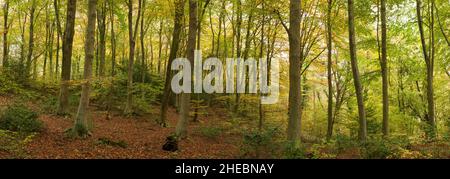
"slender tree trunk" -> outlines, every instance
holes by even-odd
[[[74,31],[77,0],[69,0],[67,6],[67,10],[65,30],[63,37],[63,57],[62,61],[61,84],[58,113],[60,115],[67,115],[69,112],[69,85],[71,77],[71,64],[72,60],[73,40],[75,31]]]
[[[54,48],[53,50],[54,40],[54,29],[55,23],[52,23],[51,26],[50,30],[50,34],[49,51],[49,78],[51,83],[53,83],[54,77],[53,60],[53,54]]]
[[[328,51],[327,58],[327,69],[328,89],[328,111],[327,115],[328,119],[327,132],[327,140],[330,140],[333,134],[334,121],[333,120],[333,93],[332,64],[333,66],[332,59],[332,50],[333,46],[332,39],[333,38],[332,33],[332,10],[333,0],[328,0],[327,22],[327,47]]]
[[[145,80],[145,75],[147,71],[146,58],[146,50],[144,41],[145,37],[145,32],[144,28],[145,24],[144,24],[146,4],[146,0],[143,0],[142,5],[141,19],[140,32],[140,38],[141,56],[141,69],[142,69],[141,73],[142,83],[144,83],[146,79]]]
[[[389,81],[388,76],[389,78],[389,73],[387,55],[387,29],[386,8],[386,0],[381,0],[381,23],[382,37],[381,58],[382,79],[383,89],[383,134],[386,138],[389,134]]]
[[[434,76],[434,60],[435,56],[434,43],[434,8],[431,8],[429,30],[430,28],[430,40],[429,49],[427,49],[425,34],[423,26],[423,18],[421,8],[422,8],[422,4],[421,0],[416,0],[417,9],[417,15],[420,34],[423,54],[426,63],[427,75],[426,79],[427,81],[427,88],[426,92],[427,98],[427,113],[426,118],[428,126],[425,130],[429,139],[434,139],[436,136],[435,112],[434,95],[434,90],[433,85],[434,79],[433,74]],[[435,6],[434,5],[434,0],[431,0],[431,7]]]
[[[247,25],[247,30],[245,40],[245,46],[243,54],[243,60],[247,60],[249,56],[249,54],[251,43],[251,30],[253,27],[253,15],[254,11],[252,6],[251,8],[252,8],[249,15]],[[240,95],[238,91],[236,94],[235,108],[235,112],[239,112],[238,111],[240,104]],[[243,70],[247,71],[246,69]]]
[[[135,48],[137,32],[137,27],[138,29],[141,15],[142,0],[138,1],[139,5],[138,6],[138,13],[134,29],[133,31],[133,0],[129,0],[128,3],[128,10],[129,40],[130,48],[129,46],[128,73],[127,94],[127,101],[125,110],[125,114],[127,115],[131,115],[134,113],[133,110],[133,64],[135,53]]]
[[[9,6],[10,2],[9,0],[5,0],[3,9],[4,13],[3,15],[4,19],[4,24],[3,41],[3,67],[8,67],[9,65],[8,57],[9,55],[8,35],[9,29],[8,19],[9,17]]]
[[[197,25],[198,18],[197,13],[197,0],[189,0],[189,29],[187,49],[186,54],[187,54],[187,58],[190,60],[191,64],[194,64],[195,51],[196,41],[196,35],[198,26]],[[176,129],[176,133],[175,131],[176,136],[182,139],[187,137],[187,126],[189,115],[190,107],[190,103],[191,97],[190,93],[182,93],[181,95],[180,114],[180,118],[177,124]]]
[[[59,70],[59,62],[60,44],[60,39],[63,38],[64,33],[63,35],[62,28],[60,19],[59,8],[59,0],[54,0],[54,7],[55,17],[57,32],[57,40],[56,47],[55,68],[55,74],[56,80],[58,80]]]
[[[88,120],[88,111],[89,101],[90,85],[92,78],[92,63],[94,56],[94,51],[96,20],[96,12],[97,0],[89,0],[88,5],[88,23],[86,32],[85,43],[85,52],[84,77],[84,82],[82,86],[82,90],[80,102],[77,113],[75,123],[73,130],[78,137],[85,137],[89,135]]]
[[[301,88],[301,53],[300,40],[301,6],[301,0],[290,0],[290,16],[289,39],[289,109],[288,134],[287,136],[289,141],[295,144],[301,141],[301,120],[302,116],[301,105],[302,101]]]
[[[32,0],[32,6],[30,10],[30,18],[29,33],[29,37],[28,52],[26,66],[26,71],[25,69],[26,75],[26,79],[29,79],[33,60],[34,41],[34,26],[35,18],[36,4],[36,0]]]
[[[99,43],[99,49],[98,47],[99,55],[99,75],[100,77],[104,77],[105,75],[105,67],[106,47],[106,0],[103,0],[101,4],[99,6],[97,10],[98,12],[97,16],[98,20]]]
[[[266,21],[265,10],[265,3],[263,0],[261,3],[263,13],[262,18],[261,34],[260,41],[260,49],[259,56],[261,60],[262,60],[264,56],[264,52],[265,44],[264,46],[265,40],[264,38],[265,34],[265,25]],[[264,109],[261,101],[262,99],[262,95],[264,94],[259,93],[258,107],[259,109],[259,119],[258,128],[261,132],[264,126]],[[260,64],[260,68],[262,68],[261,65],[263,64]],[[268,60],[266,63],[268,64]],[[269,55],[268,53],[267,55]],[[269,79],[268,77],[267,79]]]
[[[161,74],[162,57],[162,50],[163,46],[162,37],[163,26],[163,22],[161,19],[160,23],[159,32],[158,31],[159,39],[159,45],[158,62],[158,66],[157,68],[158,74]]]
[[[25,28],[27,20],[27,16],[25,15],[23,23],[19,23],[21,24],[21,36],[20,53],[20,63],[19,61],[20,72],[19,72],[21,77],[24,79],[25,79],[25,73],[24,75],[25,67],[25,40],[26,42],[25,35]],[[21,18],[20,19],[20,14],[19,17],[19,22]]]
[[[237,16],[236,29],[237,33],[236,38],[236,58],[241,58],[241,51],[242,53],[241,44],[241,35],[242,17],[242,7],[241,0],[237,0]],[[235,101],[234,112],[238,112],[240,100],[240,94],[238,93],[236,93]],[[237,90],[237,87],[236,88]]]
[[[171,81],[170,79],[171,77],[170,67],[174,59],[176,59],[178,53],[180,42],[180,37],[183,25],[182,22],[183,22],[184,12],[185,0],[176,0],[174,6],[175,4],[176,9],[175,10],[173,35],[172,46],[170,50],[168,66],[167,64],[166,69],[166,73],[164,91],[162,99],[160,118],[160,120],[158,121],[161,126],[166,127],[167,114],[171,91],[170,85]]]
[[[363,98],[363,90],[360,78],[359,67],[358,69],[357,52],[355,35],[354,14],[354,4],[353,0],[348,0],[348,18],[349,24],[348,22],[349,30],[349,38],[350,54],[352,70],[353,75],[356,94],[358,106],[359,122],[359,137],[360,141],[365,142],[367,137],[367,125],[365,109]]]
[[[111,51],[111,76],[112,78],[110,90],[108,96],[107,112],[106,119],[108,120],[112,118],[111,116],[111,112],[113,104],[113,101],[114,87],[115,68],[116,64],[116,40],[114,26],[114,0],[111,0],[107,2],[109,2],[109,6],[111,26]]]
[[[43,81],[44,85],[46,81],[46,75],[47,59],[49,55],[49,42],[51,37],[50,36],[50,32],[51,26],[50,28],[49,14],[48,7],[47,4],[45,8],[46,14],[45,19],[46,23],[46,27],[45,42],[44,62],[43,69]]]

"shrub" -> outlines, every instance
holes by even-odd
[[[304,147],[304,146],[299,145],[292,142],[288,142],[284,144],[283,157],[287,159],[305,159],[308,157],[304,154],[306,154],[306,150]]]
[[[24,158],[25,156],[25,146],[31,141],[34,136],[35,135],[26,135],[15,132],[8,131],[4,130],[0,130],[0,151],[4,151],[9,153],[11,154],[13,158]]]
[[[370,140],[363,144],[361,152],[363,158],[368,159],[386,159],[393,153],[390,145],[386,142],[382,140],[370,139],[372,140]]]
[[[410,156],[415,158],[419,155],[412,151],[410,151],[411,145],[410,141],[407,137],[395,136],[391,136],[393,137],[384,139],[381,137],[372,137],[360,147],[362,147],[361,153],[363,158],[370,159],[388,159],[403,158],[406,156]]]
[[[123,101],[126,101],[127,97],[127,75],[119,73],[116,77],[112,78],[106,78],[93,81],[92,86],[91,101],[102,106],[106,107],[108,103],[111,103],[111,106],[119,106],[118,110],[123,110],[125,106]],[[159,102],[162,95],[163,90],[164,86],[164,82],[160,76],[153,75],[147,74],[144,82],[141,80],[137,80],[133,85],[133,95],[135,96],[134,100],[133,109],[138,113],[145,113],[149,112],[150,106],[155,103]]]
[[[358,146],[358,143],[350,137],[341,134],[337,134],[334,139],[333,141],[335,145],[336,152],[339,153],[340,153],[348,149],[353,148]]]
[[[261,131],[255,130],[244,134],[243,145],[241,146],[241,150],[243,153],[243,157],[256,158],[269,158],[274,157],[275,152],[279,149],[280,144],[278,143],[276,139],[280,136],[281,132],[278,128],[269,128]]]
[[[209,126],[211,127],[202,127],[199,129],[201,134],[206,137],[212,139],[216,139],[218,136],[222,134],[223,130],[223,129],[219,127],[215,127]]]
[[[29,109],[23,105],[14,105],[7,107],[7,108],[0,117],[0,129],[18,132],[23,132],[28,133],[39,132],[41,131],[43,127],[43,123],[37,119],[39,115],[35,112]]]
[[[51,96],[51,97],[46,98],[42,100],[41,109],[41,113],[48,114],[55,114],[57,112],[58,104],[58,99],[55,97]]]

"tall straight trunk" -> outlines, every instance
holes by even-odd
[[[197,49],[201,49],[201,37],[202,23],[204,16],[206,12],[206,10],[211,1],[212,0],[206,0],[204,5],[203,6],[201,10],[201,14],[199,14],[198,24],[197,35]],[[201,3],[200,1],[199,3]]]
[[[261,3],[263,13],[262,18],[261,34],[260,41],[260,47],[259,58],[262,59],[263,59],[264,55],[264,51],[265,45],[264,46],[265,41],[264,37],[265,35],[265,25],[266,17],[264,13],[265,13],[265,3],[263,0]],[[261,131],[263,129],[264,125],[264,109],[261,100],[261,98],[263,94],[259,93],[258,107],[259,111],[259,118],[258,129]],[[268,61],[265,63],[268,64]],[[260,66],[262,65],[261,63]],[[269,55],[268,53],[267,55]],[[260,68],[262,68],[261,66]],[[269,79],[268,77],[267,79]]]
[[[133,67],[135,52],[135,48],[137,32],[137,29],[139,26],[141,14],[142,0],[139,0],[138,11],[137,17],[134,29],[133,31],[133,0],[129,0],[128,3],[128,16],[129,44],[129,53],[128,70],[127,97],[127,101],[125,111],[125,115],[129,115],[133,114]]]
[[[250,34],[251,36],[251,30],[253,27],[253,15],[254,11],[252,7],[250,8],[252,8],[249,15],[247,25],[245,41],[245,46],[243,54],[243,60],[247,60],[249,56],[249,54],[251,43],[251,39],[252,41]],[[237,112],[239,108],[240,104],[240,95],[238,91],[236,94],[235,108],[235,112]],[[244,70],[246,70],[245,68]]]
[[[45,7],[46,14],[45,19],[46,23],[45,24],[46,28],[45,39],[45,49],[44,56],[43,73],[43,81],[45,85],[46,79],[46,73],[47,73],[46,69],[47,65],[47,61],[49,54],[49,42],[51,37],[50,36],[51,32],[50,34],[51,26],[50,28],[49,13],[48,6]]]
[[[10,4],[9,0],[5,0],[3,9],[4,13],[3,15],[4,19],[4,24],[3,41],[3,67],[8,67],[9,63],[8,58],[9,54],[8,36],[9,26],[8,22],[9,14],[9,4]]]
[[[327,129],[327,140],[330,140],[333,134],[334,123],[333,118],[333,93],[332,64],[333,66],[332,59],[332,49],[333,45],[332,40],[332,13],[331,15],[332,11],[333,0],[328,0],[327,19],[327,47],[328,51],[327,58],[327,70],[328,90],[328,106],[327,111],[328,109],[327,116],[328,120]]]
[[[113,104],[113,101],[114,87],[115,68],[116,64],[116,40],[114,26],[114,0],[109,0],[108,2],[110,15],[109,13],[111,24],[110,34],[111,36],[111,62],[111,76],[112,78],[110,90],[108,95],[107,109],[107,113],[106,118],[107,120],[111,119],[111,112]]]
[[[349,38],[350,54],[352,70],[353,75],[356,94],[358,107],[359,121],[359,137],[360,141],[365,142],[367,137],[367,125],[365,108],[363,98],[363,94],[362,90],[363,90],[360,78],[360,74],[358,66],[357,55],[356,40],[354,20],[354,4],[353,0],[348,0],[348,16]]]
[[[116,59],[116,38],[114,24],[114,0],[110,0],[109,2],[110,10],[110,15],[111,27],[110,31],[111,35],[111,70],[111,74],[114,78],[115,73]]]
[[[87,121],[89,101],[90,85],[92,78],[92,63],[94,56],[95,31],[96,25],[96,12],[97,0],[89,0],[88,5],[88,23],[86,31],[85,44],[85,53],[84,76],[84,82],[82,85],[82,91],[79,105],[73,130],[78,137],[85,137],[89,134],[88,123]]]
[[[53,54],[54,48],[53,50],[54,40],[54,34],[55,30],[54,29],[55,23],[53,23],[52,22],[50,31],[49,52],[49,76],[50,82],[53,82],[54,73],[53,62]]]
[[[287,137],[289,141],[295,144],[301,141],[300,135],[301,133],[301,120],[302,116],[301,105],[302,98],[301,91],[301,53],[300,40],[301,6],[301,0],[290,0],[290,16],[289,39],[289,115]]]
[[[25,73],[24,75],[25,67],[25,40],[25,31],[27,19],[27,18],[26,14],[23,21],[24,22],[19,24],[21,24],[20,30],[21,28],[21,36],[20,53],[20,59],[19,63],[20,71],[19,73],[22,78],[25,79]],[[19,13],[19,21],[21,21],[20,15]]]
[[[434,8],[431,8],[430,16],[430,22],[429,26],[430,34],[430,42],[428,50],[425,37],[425,32],[423,26],[423,18],[421,8],[422,8],[422,4],[421,0],[416,0],[417,9],[417,15],[420,34],[423,54],[424,55],[424,59],[426,63],[427,75],[426,79],[427,83],[427,88],[426,92],[427,100],[427,113],[425,118],[428,126],[425,130],[429,139],[434,139],[436,136],[435,112],[434,95],[434,90],[433,85],[434,79],[433,74],[434,76],[434,60],[435,56],[434,43]],[[431,0],[431,7],[434,7],[434,0]]]
[[[196,43],[196,35],[198,26],[197,25],[198,18],[197,13],[197,0],[189,0],[189,27],[188,40],[187,49],[186,51],[187,57],[191,63],[192,64],[194,64],[195,51]],[[190,93],[182,93],[180,99],[181,97],[180,112],[180,118],[177,124],[175,133],[177,137],[181,138],[182,139],[187,137],[187,125],[189,116],[191,96]]]
[[[237,0],[237,16],[236,29],[237,33],[236,38],[236,58],[240,59],[242,54],[241,43],[241,35],[242,17],[242,7],[241,0]],[[240,100],[240,94],[238,93],[236,93],[235,101],[234,112],[238,112]]]
[[[158,64],[157,68],[158,74],[161,74],[162,57],[162,50],[163,46],[162,37],[163,33],[162,35],[163,27],[163,22],[161,19],[160,23],[159,32],[158,31],[159,39],[159,47],[158,60]]]
[[[99,43],[98,49],[99,57],[99,68],[98,66],[99,71],[99,75],[100,77],[104,77],[105,75],[105,67],[106,47],[106,1],[104,0],[99,6],[97,10],[98,12],[97,16],[98,20]]]
[[[26,71],[26,79],[29,79],[33,60],[34,41],[34,26],[35,18],[36,4],[36,0],[32,0],[32,6],[30,10],[30,18],[29,33],[28,52],[27,57],[26,68],[25,73]]]
[[[58,80],[59,70],[59,63],[60,45],[60,39],[63,38],[64,33],[63,35],[62,28],[60,19],[59,8],[59,0],[54,0],[54,7],[55,17],[57,32],[57,38],[56,49],[55,66],[55,74],[56,80]]]
[[[57,81],[59,77],[59,58],[60,54],[59,56],[60,52],[60,37],[61,39],[60,33],[57,33],[57,36],[56,41],[57,39],[56,45],[56,49],[55,64],[55,77]]]
[[[383,106],[383,124],[382,128],[383,130],[383,134],[386,138],[389,134],[389,81],[388,76],[389,78],[389,73],[387,57],[387,29],[386,8],[386,0],[381,0],[381,27],[382,35],[381,56],[381,64],[382,76]]]
[[[67,10],[65,30],[63,37],[63,56],[62,60],[61,83],[61,87],[60,92],[58,114],[65,115],[69,113],[68,109],[69,107],[69,85],[71,77],[71,70],[72,54],[73,46],[75,19],[76,12],[77,0],[69,0],[67,6]]]
[[[161,107],[160,120],[158,121],[161,126],[166,127],[167,113],[169,103],[171,92],[170,84],[171,82],[170,77],[171,79],[170,67],[174,59],[176,59],[178,53],[180,42],[180,37],[183,25],[183,21],[185,5],[185,0],[176,0],[174,6],[175,4],[176,9],[175,10],[174,23],[174,27],[172,40],[172,45],[170,51],[168,63],[166,71],[165,83]]]
[[[141,70],[142,68],[141,74],[142,82],[144,83],[146,79],[145,80],[145,75],[147,70],[146,61],[146,50],[144,41],[145,37],[144,20],[145,18],[146,0],[143,0],[142,5],[142,10],[140,30],[140,38],[141,56]]]

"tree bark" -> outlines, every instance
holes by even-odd
[[[332,64],[333,66],[332,59],[332,45],[333,47],[332,38],[332,10],[333,0],[328,0],[327,19],[327,47],[328,51],[327,58],[327,70],[328,90],[328,106],[327,111],[328,109],[327,116],[328,120],[327,129],[327,140],[330,140],[333,134],[334,121],[333,120],[333,93]]]
[[[28,51],[26,65],[26,71],[25,69],[26,75],[26,79],[29,79],[33,60],[34,41],[34,27],[35,17],[36,5],[36,1],[34,0],[32,0],[32,6],[30,10],[30,17],[29,34],[29,38]]]
[[[363,98],[363,94],[362,90],[363,90],[360,78],[359,67],[358,69],[357,52],[355,35],[354,14],[354,4],[353,0],[348,0],[348,18],[349,24],[348,22],[349,30],[349,38],[350,54],[352,70],[353,75],[356,94],[358,106],[359,124],[359,138],[361,142],[365,142],[367,137],[367,125],[365,108]]]
[[[4,19],[4,24],[3,41],[3,66],[4,68],[9,66],[9,60],[8,62],[9,54],[8,36],[9,28],[8,20],[9,16],[9,8],[10,2],[9,0],[5,0],[3,9],[4,13],[3,15]]]
[[[127,115],[131,115],[134,113],[133,110],[133,64],[135,53],[135,48],[137,32],[137,27],[138,29],[141,15],[142,0],[138,1],[139,5],[138,6],[138,13],[134,29],[133,31],[133,0],[129,0],[128,3],[128,10],[129,40],[129,50],[128,73],[127,94],[127,101],[125,109],[125,114]]]
[[[191,63],[192,64],[194,64],[194,60],[196,43],[196,35],[198,26],[197,25],[198,18],[197,13],[197,0],[189,0],[189,27],[188,40],[187,49],[186,51],[187,57]],[[181,97],[180,112],[180,118],[177,124],[175,133],[177,137],[181,138],[182,139],[187,137],[187,126],[189,115],[190,107],[190,103],[191,97],[190,93],[182,93],[180,99]]]
[[[383,102],[383,127],[382,125],[383,133],[384,137],[387,137],[389,134],[389,78],[389,73],[387,55],[387,28],[386,7],[386,0],[381,0],[381,23],[382,37],[381,56],[381,60],[382,80]]]
[[[164,90],[163,94],[161,107],[160,120],[158,121],[161,126],[166,127],[167,114],[171,91],[170,85],[171,81],[170,79],[171,77],[170,67],[173,61],[174,60],[175,60],[178,53],[180,42],[180,35],[182,30],[183,24],[182,25],[184,14],[184,12],[185,0],[176,0],[174,6],[175,4],[176,9],[175,10],[174,23],[174,27],[172,41],[172,45],[170,50],[168,66],[167,64],[166,69],[166,73]]]
[[[62,62],[61,81],[61,85],[59,101],[58,114],[61,115],[66,115],[70,112],[68,111],[69,105],[69,85],[71,77],[71,66],[72,58],[73,44],[75,20],[76,12],[77,0],[69,0],[67,6],[67,11],[66,20],[65,31],[63,35],[63,57]]]
[[[94,51],[96,20],[96,12],[97,0],[89,0],[88,5],[88,23],[86,32],[85,43],[85,53],[84,76],[84,81],[82,86],[82,90],[80,102],[77,113],[75,123],[73,130],[78,137],[86,137],[89,133],[87,118],[89,102],[90,84],[92,76],[92,63],[94,56]]]
[[[106,0],[104,0],[99,6],[97,10],[98,12],[97,16],[98,20],[99,41],[99,75],[100,77],[104,77],[105,75],[105,66],[106,46]]]
[[[436,134],[435,133],[436,128],[435,119],[434,93],[433,83],[434,79],[433,75],[434,73],[434,11],[432,7],[431,13],[430,32],[430,47],[428,50],[427,48],[424,29],[423,26],[423,20],[421,8],[422,8],[422,4],[421,0],[416,0],[417,9],[416,7],[420,35],[422,48],[424,59],[426,63],[427,75],[426,79],[427,81],[427,88],[426,92],[427,96],[427,104],[428,102],[426,120],[428,126],[425,130],[429,139],[434,139]],[[434,0],[432,0],[432,5],[434,5]]]
[[[290,26],[288,30],[289,40],[289,116],[287,134],[287,138],[289,142],[296,144],[300,142],[301,138],[300,136],[301,132],[301,120],[302,116],[301,105],[302,98],[301,91],[301,58],[300,35],[301,11],[301,0],[290,0]]]

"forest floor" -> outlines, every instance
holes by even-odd
[[[159,105],[152,106],[150,113],[144,115],[128,118],[116,113],[110,119],[106,119],[106,112],[99,109],[91,104],[90,111],[90,118],[93,124],[92,135],[85,139],[72,139],[65,136],[65,131],[73,125],[73,119],[69,117],[62,117],[50,114],[40,114],[38,119],[44,123],[44,130],[32,137],[19,153],[10,153],[0,150],[0,158],[54,159],[227,159],[244,158],[245,152],[243,134],[250,132],[250,126],[244,122],[235,124],[231,121],[232,117],[226,109],[216,108],[207,108],[207,115],[199,116],[199,122],[190,122],[188,128],[188,138],[179,142],[179,152],[167,152],[161,149],[166,139],[174,132],[178,116],[176,109],[169,109],[168,116],[168,127],[164,128],[157,124],[156,120],[159,116]],[[406,150],[402,149],[397,151],[396,158],[450,158],[450,143],[435,143],[423,144],[419,143],[411,146]],[[305,158],[323,158],[356,159],[362,158],[363,152],[357,147],[348,147],[337,153],[332,145],[319,145],[319,148],[314,149],[315,143],[303,143],[307,147]],[[0,110],[13,102],[14,97],[0,97]],[[35,111],[40,111],[39,102],[28,102],[27,105]],[[372,151],[373,155],[385,151],[381,150]]]
[[[64,132],[73,125],[72,119],[46,114],[41,114],[39,118],[44,124],[44,130],[40,133],[33,137],[32,141],[26,145],[25,158],[38,159],[170,159],[174,158],[179,159],[209,159],[207,158],[221,159],[236,158],[239,154],[239,145],[242,137],[230,135],[223,135],[217,136],[218,140],[214,140],[201,134],[201,127],[213,124],[219,124],[227,119],[224,113],[218,113],[210,111],[209,117],[201,117],[199,122],[191,122],[188,127],[189,135],[188,139],[180,141],[179,146],[180,150],[176,152],[167,152],[162,150],[162,146],[165,142],[167,136],[174,132],[178,116],[174,109],[170,109],[168,113],[168,128],[163,128],[154,121],[159,116],[156,112],[137,117],[127,118],[120,115],[114,115],[108,121],[106,118],[106,112],[97,110],[95,107],[90,107],[91,117],[94,126],[92,135],[86,139],[71,139],[66,137]],[[4,105],[9,103],[10,100],[4,97],[0,97],[0,104]],[[108,145],[103,142],[110,142],[119,143],[119,145]],[[8,154],[0,153],[0,158],[4,158]],[[159,111],[159,106],[153,106],[155,111]]]

